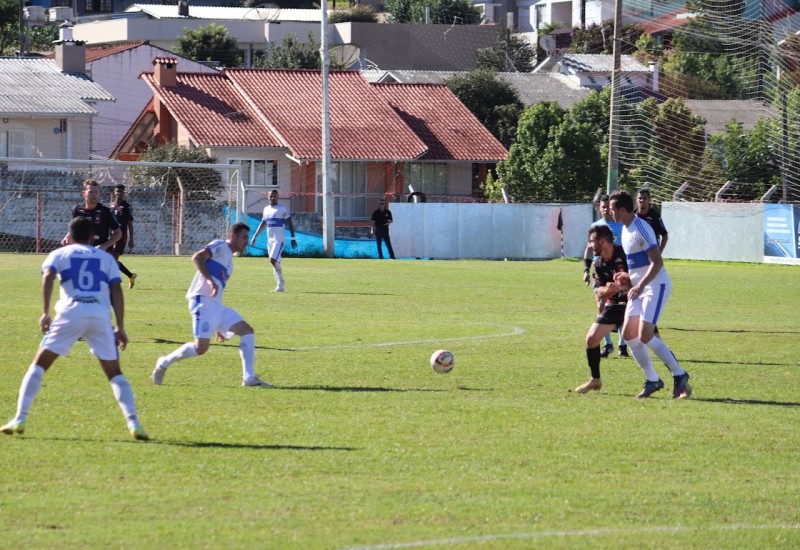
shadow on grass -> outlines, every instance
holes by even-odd
[[[710,332],[717,333],[740,334],[770,334],[768,335],[777,334],[800,334],[800,331],[794,330],[763,330],[741,329],[705,329],[689,328],[667,327],[662,327],[662,329],[671,331],[692,332],[702,332],[706,333]]]
[[[682,358],[678,361],[682,364],[686,363],[689,364],[716,364],[729,365],[752,366],[771,366],[786,367],[795,366],[795,363],[791,362],[779,363],[761,362],[763,361],[755,362],[731,361],[699,360],[686,359]]]
[[[770,401],[746,399],[720,398],[709,398],[691,397],[690,400],[693,401],[715,403],[738,405],[761,405],[783,407],[800,407],[800,402],[792,402]]]
[[[146,443],[147,444],[169,445],[173,446],[197,448],[245,449],[252,450],[288,450],[311,451],[355,451],[359,449],[352,447],[346,447],[291,445],[267,444],[252,444],[234,443],[212,442],[181,441],[173,440],[160,440],[156,438]]]
[[[438,389],[420,389],[414,388],[410,389],[378,387],[368,387],[330,386],[317,385],[313,386],[283,386],[277,387],[274,389],[285,390],[316,391],[345,392],[355,392],[353,393],[363,392],[367,393],[372,392],[397,392],[401,393],[406,392],[445,392],[448,390]]]
[[[302,291],[297,294],[305,294],[328,295],[351,295],[374,296],[378,296],[382,297],[391,296],[399,296],[393,293],[379,292],[332,292],[310,291]]]

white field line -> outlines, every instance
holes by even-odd
[[[511,337],[521,335],[526,331],[522,328],[517,326],[502,325],[491,323],[470,323],[473,324],[506,328],[506,332],[489,335],[467,336],[444,338],[435,338],[387,342],[348,344],[321,346],[310,346],[292,347],[282,348],[291,351],[304,351],[325,350],[344,349],[367,348],[376,348],[407,345],[452,342],[452,341],[477,340]]]
[[[680,526],[657,526],[625,529],[617,528],[578,530],[550,531],[488,535],[471,537],[460,537],[412,541],[401,543],[390,543],[353,547],[348,548],[348,550],[393,550],[411,548],[417,548],[497,541],[507,539],[526,539],[530,540],[557,537],[582,537],[660,533],[726,531],[777,530],[800,530],[800,524],[796,525],[789,524],[787,525],[722,525],[702,527]]]

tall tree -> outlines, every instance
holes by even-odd
[[[213,198],[222,188],[222,182],[219,172],[213,169],[197,168],[178,168],[142,165],[131,168],[129,175],[131,181],[134,186],[163,188],[168,195],[176,195],[182,185],[188,200],[205,200]],[[203,149],[187,148],[171,143],[160,146],[150,146],[142,153],[141,160],[149,162],[214,164],[218,160],[208,156]]]
[[[277,45],[273,42],[268,44],[263,56],[259,56],[255,59],[254,66],[268,68],[303,69],[321,69],[321,57],[319,49],[315,44],[313,33],[309,33],[307,43],[300,43],[294,34],[285,34],[281,45]]]
[[[186,27],[182,36],[178,35],[176,53],[196,61],[216,61],[226,67],[236,67],[241,65],[242,59],[236,39],[228,35],[227,30],[224,26],[211,23],[209,25],[200,27],[196,30]]]
[[[499,78],[495,72],[483,69],[477,69],[464,74],[457,74],[446,81],[447,85],[461,101],[505,147],[509,147],[515,140],[518,120],[523,108],[515,89],[507,82]]]
[[[407,23],[422,24],[426,22],[426,7],[430,6],[431,18],[431,24],[480,24],[482,17],[481,11],[468,0],[442,0],[434,3],[427,0],[387,0],[385,4],[385,11],[389,14],[391,23]]]
[[[477,67],[479,68],[497,71],[506,71],[529,72],[533,69],[533,63],[536,53],[530,42],[520,34],[514,33],[500,25],[497,29],[497,44],[491,48],[482,48],[477,50]]]

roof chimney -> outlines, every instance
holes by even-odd
[[[178,15],[182,17],[189,17],[189,0],[178,0]]]
[[[651,82],[651,88],[653,92],[658,92],[660,84],[659,82],[660,72],[660,65],[658,61],[654,61],[649,63],[649,65],[652,71]]]
[[[55,56],[56,64],[62,72],[69,74],[86,74],[85,42],[74,40],[72,25],[70,22],[65,22],[59,26],[59,40],[55,41]]]
[[[177,85],[177,59],[169,57],[156,57],[153,61],[154,67],[154,77],[155,81],[159,86],[166,87],[173,87]]]

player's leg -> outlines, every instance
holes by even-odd
[[[629,300],[626,310],[625,322],[623,328],[623,335],[631,352],[644,374],[646,379],[643,390],[636,396],[642,398],[648,397],[653,393],[663,388],[664,385],[655,370],[646,345],[639,339],[641,312],[641,300],[638,298],[634,300]]]
[[[659,358],[670,370],[674,380],[673,397],[678,398],[688,397],[692,391],[688,383],[689,375],[680,365],[670,348],[655,334],[657,322],[668,300],[671,289],[669,284],[655,285],[652,293],[646,293],[642,298],[642,304],[643,312],[640,332],[642,340]]]
[[[283,292],[285,284],[281,263],[281,257],[284,244],[275,240],[269,241],[268,250],[268,254],[273,271],[273,275],[276,282],[276,287],[273,292]]]
[[[240,337],[239,344],[239,351],[242,364],[242,386],[268,387],[272,387],[272,385],[260,379],[255,372],[254,364],[255,360],[255,336],[253,328],[245,321],[241,317],[234,309],[226,308],[223,324],[227,333],[232,333]]]
[[[134,439],[141,440],[149,440],[147,434],[140,425],[132,389],[128,381],[121,371],[118,352],[114,335],[113,327],[105,319],[95,319],[94,331],[86,334],[86,340],[93,354],[97,357],[104,372],[112,388],[113,394],[119,405],[127,424],[128,429]]]
[[[224,307],[211,299],[197,296],[189,300],[189,307],[192,318],[194,341],[186,343],[167,355],[159,357],[150,379],[157,385],[161,385],[168,367],[175,362],[202,355],[208,351],[211,339],[215,332],[215,327],[219,326],[219,319]]]
[[[375,236],[377,248],[378,255],[379,259],[383,259],[382,239],[383,239],[382,235],[376,230],[375,232]]]
[[[18,396],[17,409],[16,413],[13,419],[6,424],[0,427],[0,432],[9,435],[16,433],[22,434],[25,429],[26,420],[34,400],[41,388],[43,378],[45,373],[59,356],[59,355],[47,349],[40,347],[32,363],[26,372],[22,380]]]
[[[590,380],[576,388],[575,391],[582,394],[594,390],[600,390],[602,386],[600,370],[601,356],[600,343],[605,335],[611,332],[616,326],[612,324],[602,324],[603,319],[601,317],[592,324],[586,337],[586,356],[591,375]]]
[[[601,358],[605,358],[609,356],[613,352],[614,348],[610,333],[607,333],[604,338],[604,344],[603,348],[601,352]]]

